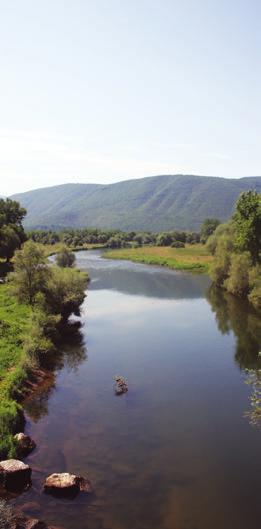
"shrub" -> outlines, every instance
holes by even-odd
[[[178,241],[173,241],[171,245],[171,247],[176,248],[184,248],[185,246],[184,242]]]
[[[57,335],[57,324],[59,323],[60,319],[59,315],[52,315],[39,308],[38,308],[32,313],[28,331],[23,340],[23,347],[26,354],[27,360],[29,367],[41,364],[42,358],[48,353],[52,353],[55,349],[54,345]]]
[[[74,266],[75,262],[75,254],[69,250],[66,246],[63,246],[61,250],[56,256],[55,261],[56,259],[56,264],[60,267],[66,268],[70,268]]]
[[[60,269],[62,268],[54,268],[49,278],[45,294],[47,307],[50,313],[61,315],[62,319],[65,320],[73,313],[79,315],[80,306],[83,302],[85,297],[85,293],[88,277],[84,272],[68,268]]]
[[[261,265],[256,265],[256,266],[252,268],[249,272],[249,283],[250,293],[248,297],[249,300],[253,305],[256,309],[261,310]]]
[[[13,293],[17,298],[19,302],[25,303],[31,305],[35,303],[37,294],[43,291],[47,281],[50,271],[43,249],[37,244],[30,240],[24,244],[21,250],[16,251],[14,259],[14,272],[9,275],[9,280],[11,281]]]
[[[249,291],[249,269],[251,265],[251,260],[249,254],[245,253],[241,254],[232,254],[231,258],[231,262],[229,270],[229,276],[224,283],[224,285],[228,292],[238,296],[246,296]]]

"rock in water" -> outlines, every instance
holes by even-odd
[[[26,488],[31,484],[31,474],[32,470],[28,465],[18,460],[12,459],[7,460],[0,462],[0,481],[7,490],[12,491],[24,490]]]
[[[115,393],[116,395],[120,395],[127,392],[128,390],[128,386],[126,381],[124,377],[117,375],[114,378],[116,382],[114,389],[115,389]]]
[[[69,496],[73,497],[77,495],[81,491],[91,493],[92,489],[90,482],[83,477],[74,475],[69,473],[59,473],[53,474],[46,478],[44,485],[45,492],[56,495],[65,496]]]
[[[25,456],[29,454],[36,447],[36,443],[32,440],[30,436],[26,435],[23,433],[19,433],[14,436],[14,437],[17,443],[17,451],[19,456]]]

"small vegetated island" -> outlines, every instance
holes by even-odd
[[[248,191],[241,194],[237,202],[234,215],[227,223],[222,224],[216,219],[206,219],[201,226],[200,233],[175,231],[158,233],[122,232],[118,230],[78,229],[68,229],[58,232],[50,230],[36,230],[25,233],[22,222],[27,212],[17,201],[0,199],[0,265],[2,277],[0,287],[0,456],[1,460],[18,456],[15,433],[23,431],[24,423],[23,411],[20,403],[25,382],[34,375],[35,368],[40,368],[46,356],[55,354],[63,330],[71,314],[78,315],[84,298],[88,279],[87,274],[74,268],[75,257],[71,250],[105,247],[104,257],[130,260],[150,264],[166,266],[175,269],[209,273],[214,285],[233,295],[246,298],[258,313],[261,309],[261,265],[260,260],[261,238],[261,195],[253,191]],[[259,422],[261,415],[260,371],[249,374],[253,378],[255,419]],[[49,265],[48,256],[56,253],[56,265]],[[8,508],[2,504],[1,509],[9,514]]]

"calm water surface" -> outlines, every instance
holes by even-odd
[[[72,529],[261,529],[260,473],[260,430],[251,426],[245,412],[250,409],[249,399],[251,388],[246,383],[245,368],[258,368],[260,329],[257,316],[242,304],[209,288],[209,279],[203,275],[198,276],[125,262],[103,260],[99,252],[77,253],[77,267],[90,271],[91,283],[82,310],[82,328],[72,337],[68,336],[57,360],[55,381],[26,405],[27,430],[37,442],[38,448],[28,459],[33,468],[33,487],[15,502],[25,508],[28,514],[42,517],[50,523]],[[43,494],[41,489],[44,477],[51,472],[67,471],[90,476],[96,495],[89,500],[83,494],[73,501],[56,499]],[[113,391],[113,377],[116,373],[126,376],[130,392],[117,398]]]

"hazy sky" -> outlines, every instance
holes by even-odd
[[[107,183],[134,177],[171,173],[188,173],[236,177],[261,174],[261,0],[4,0],[0,0],[0,172],[1,178],[0,193],[5,195],[24,190],[67,182],[98,182]]]

